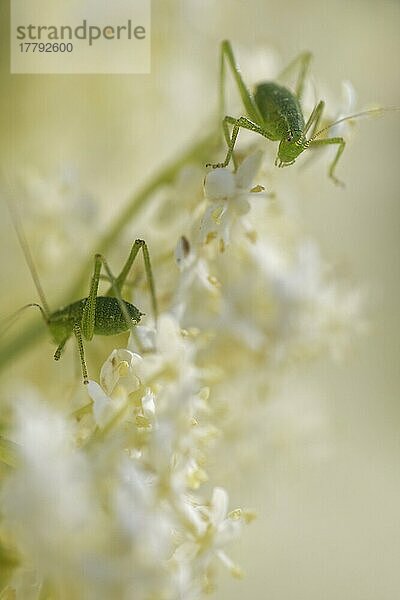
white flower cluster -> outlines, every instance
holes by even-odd
[[[36,599],[40,597],[139,600],[195,600],[214,587],[215,565],[222,562],[235,577],[242,574],[224,548],[237,537],[253,513],[240,509],[228,511],[228,492],[214,481],[228,481],[230,464],[236,471],[255,449],[263,453],[267,429],[263,430],[272,381],[293,363],[329,347],[339,356],[346,342],[348,329],[358,323],[359,294],[342,290],[323,261],[315,244],[306,238],[270,193],[261,167],[262,155],[259,151],[246,156],[235,173],[227,169],[210,170],[204,181],[204,198],[174,221],[160,218],[160,227],[166,230],[159,240],[174,240],[176,264],[156,284],[163,309],[155,330],[146,323],[137,327],[126,348],[114,349],[101,369],[99,382],[89,381],[87,402],[71,414],[66,404],[54,409],[27,390],[14,401],[14,434],[9,433],[17,449],[17,462],[3,484],[1,499],[0,557],[17,556],[7,572],[6,598]],[[199,172],[193,169],[185,182],[189,190]],[[276,438],[279,428],[268,425]]]
[[[244,523],[251,519],[251,513],[239,510],[228,513],[227,491],[220,487],[210,488],[200,495],[198,491],[208,478],[205,468],[206,452],[219,432],[209,421],[208,389],[201,387],[200,374],[195,365],[195,346],[189,334],[183,335],[173,316],[161,315],[157,332],[143,329],[138,334],[144,339],[151,339],[155,345],[153,351],[140,355],[127,349],[114,350],[101,369],[99,384],[91,380],[87,388],[92,401],[74,414],[74,420],[49,408],[35,398],[18,399],[16,440],[19,450],[19,467],[9,478],[2,492],[3,515],[14,536],[14,541],[24,554],[24,564],[16,571],[13,585],[22,599],[36,598],[45,584],[57,598],[199,598],[205,590],[212,588],[214,559],[219,559],[237,577],[242,573],[224,551],[225,545],[238,536]]]

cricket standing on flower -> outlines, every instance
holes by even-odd
[[[77,341],[81,365],[83,381],[86,385],[89,381],[84,349],[83,339],[90,341],[94,335],[115,335],[130,330],[138,324],[143,314],[137,307],[122,298],[121,292],[133,263],[141,249],[143,254],[145,269],[151,295],[153,315],[155,324],[157,323],[157,303],[149,253],[146,242],[138,238],[134,243],[130,253],[121,271],[117,277],[113,275],[105,258],[100,254],[94,255],[94,267],[88,297],[76,301],[53,312],[49,308],[26,238],[14,206],[8,201],[10,211],[18,238],[40,299],[42,304],[30,303],[20,309],[17,313],[26,308],[33,307],[39,308],[44,320],[57,347],[54,359],[59,360],[66,343],[73,333]],[[98,290],[102,266],[111,285],[104,296],[98,296]]]
[[[225,61],[228,63],[239,91],[247,116],[236,118],[226,115],[223,119],[223,129],[228,148],[224,162],[206,165],[215,168],[226,167],[232,157],[235,164],[234,148],[240,128],[255,132],[272,141],[279,141],[279,145],[275,165],[281,167],[292,165],[300,154],[307,149],[330,145],[337,145],[337,151],[328,171],[329,176],[336,184],[344,185],[335,175],[336,166],[345,147],[345,141],[342,137],[318,138],[336,124],[343,121],[374,113],[381,113],[385,108],[365,111],[339,119],[320,130],[318,129],[325,105],[322,99],[315,106],[306,122],[301,107],[304,84],[312,55],[308,52],[301,53],[278,75],[279,80],[295,67],[300,66],[294,93],[287,88],[274,82],[263,82],[256,85],[254,95],[246,87],[236,62],[230,41],[224,40],[221,45],[220,84],[220,111],[224,115],[225,75]],[[229,125],[234,126],[230,134]]]

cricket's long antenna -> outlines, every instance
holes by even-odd
[[[36,267],[31,253],[29,247],[16,207],[12,202],[9,197],[5,194],[6,201],[9,211],[21,248],[23,252],[36,289],[42,304],[42,313],[46,320],[49,320],[50,311],[48,303],[42,287],[40,281]]]
[[[371,109],[363,111],[341,118],[334,122],[330,124],[316,133],[309,141],[313,141],[316,138],[323,133],[327,131],[334,126],[345,121],[365,116],[374,115],[378,116],[383,113],[389,111],[396,111],[400,110],[400,107],[383,107],[381,108]]]
[[[39,308],[42,315],[45,321],[47,321],[47,316],[42,306],[36,303],[29,303],[19,309],[9,316],[1,323],[0,328],[0,337],[3,336],[14,323],[21,312],[28,308],[35,307]]]

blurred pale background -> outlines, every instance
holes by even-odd
[[[308,600],[392,600],[399,596],[400,522],[400,422],[398,362],[399,348],[399,148],[400,130],[398,113],[391,113],[382,118],[360,122],[338,168],[347,188],[339,191],[326,178],[326,165],[322,160],[310,169],[302,183],[300,215],[306,229],[320,244],[327,258],[339,263],[370,292],[370,335],[356,341],[344,363],[337,365],[324,358],[291,378],[282,393],[284,397],[308,398],[304,411],[311,411],[315,400],[327,421],[322,441],[310,435],[294,446],[283,440],[275,459],[259,457],[257,470],[238,478],[232,493],[232,504],[252,506],[260,515],[237,546],[235,556],[248,574],[242,582],[231,581],[224,572],[216,597],[233,599]],[[194,0],[152,0],[152,74],[145,76],[10,76],[8,61],[8,14],[4,0],[1,4],[1,48],[0,151],[3,168],[11,173],[27,170],[54,179],[67,169],[78,174],[80,186],[104,206],[114,204],[111,214],[160,162],[168,160],[210,120],[217,98],[218,45],[222,39],[230,38],[243,62],[250,63],[252,51],[274,50],[284,64],[305,48],[314,53],[313,75],[333,92],[339,92],[342,79],[351,80],[358,94],[358,108],[374,102],[382,106],[400,105],[399,57],[400,3],[387,0],[342,1]],[[21,258],[19,271],[12,271],[7,256],[18,249],[3,212],[7,231],[2,227],[1,253],[2,294],[8,298],[7,307],[32,301],[33,290]],[[7,294],[12,273],[16,293]],[[283,173],[296,183],[296,171]]]

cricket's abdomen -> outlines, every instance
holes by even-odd
[[[115,335],[130,329],[117,299],[113,297],[104,297],[98,296],[96,300],[94,335]],[[60,343],[71,335],[75,324],[81,325],[84,307],[88,298],[84,298],[52,313],[49,320],[49,325],[54,339],[56,343]],[[142,314],[135,306],[126,301],[123,301],[129,316],[134,324],[139,323]]]
[[[286,88],[275,83],[271,82],[265,82],[257,85],[254,96],[255,101],[264,120],[266,129],[269,133],[272,140],[279,140],[291,138],[295,141],[301,137],[305,125],[304,120],[299,102],[295,95]]]
[[[98,335],[114,335],[128,330],[130,326],[127,322],[117,299],[113,297],[97,297],[96,302],[95,320],[94,333]],[[126,301],[123,301],[124,305],[133,324],[137,324],[140,320],[142,313],[133,305]]]

